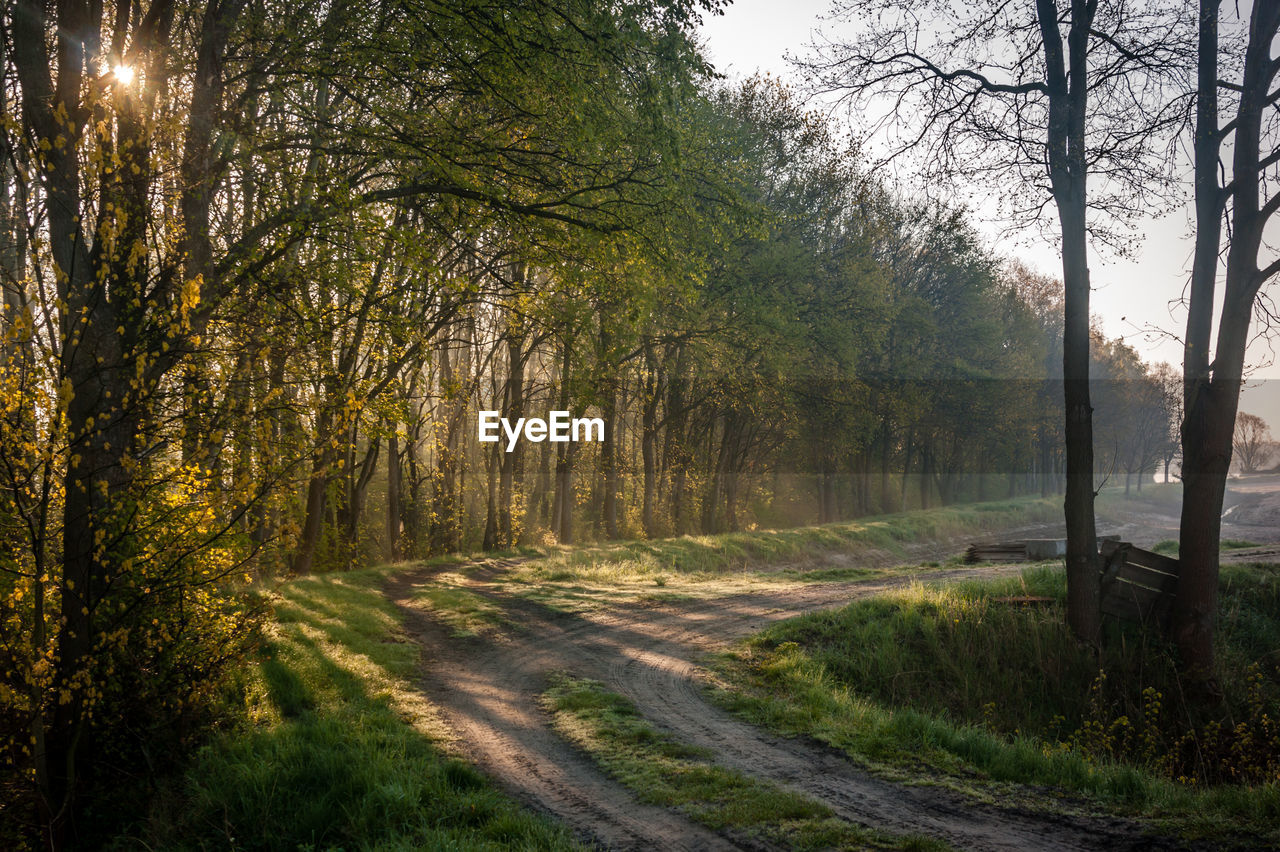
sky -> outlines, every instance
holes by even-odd
[[[1180,368],[1182,353],[1180,337],[1186,314],[1178,303],[1186,286],[1192,251],[1189,207],[1158,218],[1148,217],[1137,222],[1139,239],[1129,258],[1092,254],[1090,264],[1092,285],[1091,308],[1110,337],[1121,337],[1149,362],[1168,362]],[[735,0],[721,16],[706,16],[700,33],[707,54],[717,69],[733,78],[766,72],[803,90],[804,80],[786,58],[809,55],[818,30],[836,39],[849,23],[826,19],[831,0]],[[1241,408],[1264,417],[1280,436],[1280,366],[1264,340],[1250,348],[1251,382],[1243,394]],[[982,223],[985,232],[999,253],[1017,257],[1036,270],[1061,278],[1061,268],[1056,246],[1032,239],[1030,234],[1001,237],[999,224]],[[813,102],[814,108],[828,108],[821,102]]]

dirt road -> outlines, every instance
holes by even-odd
[[[1082,820],[983,804],[939,787],[898,785],[874,778],[828,747],[807,740],[778,738],[708,704],[701,695],[699,659],[778,619],[837,605],[917,579],[963,578],[1017,569],[987,566],[860,582],[805,584],[696,601],[616,605],[585,613],[566,613],[510,594],[499,577],[511,564],[495,561],[470,576],[469,590],[503,608],[514,627],[497,636],[459,640],[413,599],[416,588],[431,581],[433,570],[411,571],[392,577],[386,593],[404,610],[408,632],[423,645],[427,662],[422,688],[443,711],[469,757],[520,799],[565,821],[582,839],[609,849],[769,849],[753,838],[714,833],[673,811],[643,804],[552,731],[538,701],[550,672],[561,671],[595,679],[629,698],[649,721],[688,744],[711,749],[722,764],[803,793],[828,805],[843,820],[892,832],[928,834],[965,849],[1004,850],[1166,849],[1177,846],[1144,836],[1136,826],[1123,820]]]

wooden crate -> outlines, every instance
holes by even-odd
[[[1101,612],[1106,615],[1144,624],[1153,624],[1163,629],[1167,625],[1177,585],[1180,564],[1177,560],[1118,541],[1103,541],[1100,550],[1104,560],[1101,594]]]

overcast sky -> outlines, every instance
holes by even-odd
[[[1093,255],[1090,265],[1093,288],[1091,311],[1100,316],[1107,335],[1126,339],[1147,361],[1167,361],[1180,369],[1182,354],[1180,341],[1167,336],[1143,333],[1149,327],[1156,327],[1180,336],[1186,313],[1177,305],[1186,284],[1192,249],[1187,209],[1159,218],[1140,221],[1141,240],[1131,260]],[[805,82],[785,57],[810,55],[815,32],[821,30],[836,39],[849,24],[823,20],[830,8],[830,0],[735,0],[722,16],[707,16],[701,32],[706,51],[718,69],[735,78],[765,71],[802,89]],[[1265,386],[1245,391],[1242,408],[1259,414],[1280,430],[1280,371],[1264,341],[1250,348],[1251,360],[1257,367],[1253,378],[1268,380]],[[1061,268],[1056,246],[1035,242],[998,237],[999,225],[986,224],[983,228],[1000,253],[1018,257],[1043,272],[1061,278]]]

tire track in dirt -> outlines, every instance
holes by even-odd
[[[699,659],[775,621],[921,581],[995,576],[1018,570],[1012,566],[982,566],[852,582],[805,584],[658,606],[627,604],[588,613],[565,613],[507,593],[497,580],[505,563],[494,562],[469,580],[469,590],[502,607],[517,628],[497,637],[458,640],[413,600],[414,591],[438,571],[413,570],[389,578],[386,593],[405,613],[407,630],[429,650],[424,689],[449,720],[470,758],[521,799],[562,819],[581,837],[609,849],[769,849],[751,838],[718,835],[671,810],[643,804],[552,731],[537,701],[552,670],[598,679],[630,700],[649,721],[686,743],[711,749],[721,764],[816,798],[849,822],[894,832],[928,834],[965,849],[1002,850],[1171,849],[1179,845],[1144,835],[1139,825],[1120,819],[1087,820],[992,806],[938,787],[897,785],[869,775],[832,748],[806,739],[780,739],[707,703],[701,695]]]
[[[387,590],[392,600],[404,611],[406,631],[427,651],[423,689],[443,712],[464,753],[518,799],[565,822],[580,839],[612,849],[733,850],[744,848],[665,808],[640,803],[627,790],[602,773],[590,759],[564,741],[550,726],[539,704],[548,672],[564,668],[564,659],[554,646],[525,641],[514,643],[500,640],[458,639],[411,600],[413,590],[437,571],[405,573],[392,578]]]

